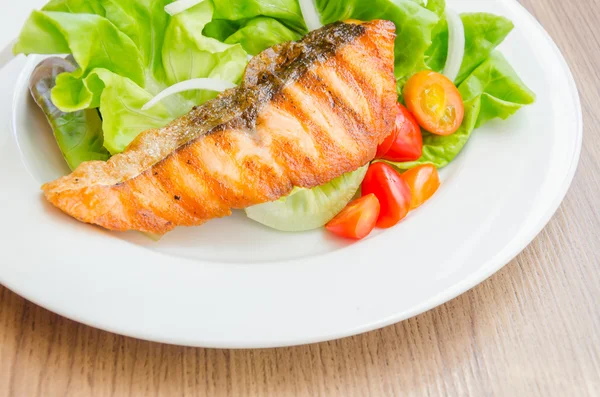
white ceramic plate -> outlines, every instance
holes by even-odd
[[[457,0],[449,4],[458,11],[486,11],[508,16],[517,26],[501,49],[526,83],[538,94],[538,102],[505,122],[495,122],[477,131],[460,157],[443,172],[443,186],[433,199],[392,230],[377,232],[360,243],[348,244],[319,231],[300,234],[289,234],[268,230],[239,214],[192,229],[180,228],[156,243],[136,233],[116,234],[76,222],[44,202],[38,186],[67,172],[40,112],[34,106],[27,92],[27,78],[38,60],[20,58],[3,71],[4,88],[17,80],[13,105],[13,129],[0,129],[0,217],[3,221],[0,256],[0,282],[30,300],[60,314],[92,326],[135,337],[176,344],[215,347],[261,347],[291,345],[327,340],[364,332],[403,320],[443,303],[483,281],[518,254],[546,224],[565,195],[576,168],[581,145],[582,130],[580,106],[575,84],[563,57],[537,22],[514,0]]]

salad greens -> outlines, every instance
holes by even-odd
[[[322,22],[326,24],[341,20],[350,19],[364,20],[385,19],[392,21],[396,24],[395,59],[395,74],[397,78],[405,78],[420,70],[425,69],[425,54],[432,42],[432,33],[434,28],[438,23],[440,19],[438,15],[412,0],[346,0],[342,1],[316,0],[317,9],[320,13]]]
[[[239,1],[223,0],[212,0],[215,7],[215,13],[214,18],[217,20],[242,21],[261,16],[264,16],[276,19],[286,26],[295,31],[303,34],[306,33],[306,26],[297,0],[243,0]],[[261,40],[260,35],[255,38]]]
[[[310,189],[294,188],[291,194],[278,200],[246,208],[245,210],[248,217],[258,222],[278,230],[294,232],[310,230],[322,227],[335,217],[352,200],[359,188],[368,168],[368,164],[356,170],[343,175],[324,185]]]
[[[414,162],[399,163],[387,162],[401,169],[409,169],[420,164],[430,163],[439,168],[445,167],[458,155],[465,145],[474,129],[480,127],[488,121],[495,118],[506,119],[512,115],[524,105],[532,104],[535,100],[535,95],[519,78],[513,69],[499,52],[493,52],[489,58],[475,69],[473,73],[462,82],[458,87],[464,102],[465,110],[464,120],[459,130],[453,134],[448,136],[435,135],[428,132],[423,132],[423,153],[421,158]]]
[[[98,108],[101,114],[104,145],[112,155],[121,152],[142,131],[162,126],[215,96],[215,92],[198,90],[172,95],[144,112],[142,106],[164,89],[183,81],[198,78],[215,78],[238,84],[250,56],[278,43],[300,39],[307,31],[298,0],[206,0],[171,18],[163,8],[173,0],[51,0],[42,10],[33,12],[26,23],[14,48],[15,53],[36,54],[71,54],[79,66],[77,70],[59,75],[52,93],[52,103],[64,113]],[[493,118],[506,119],[522,107],[533,102],[535,97],[496,48],[514,28],[512,22],[502,17],[484,13],[461,14],[465,32],[465,53],[456,82],[465,104],[465,118],[459,131],[449,136],[439,136],[423,132],[423,154],[419,161],[393,164],[400,169],[408,169],[418,164],[429,163],[442,167],[448,165],[460,152],[475,129]],[[314,0],[322,24],[348,19],[366,20],[387,19],[396,23],[395,66],[398,94],[401,101],[403,87],[408,78],[419,71],[428,69],[440,72],[444,69],[448,54],[448,24],[445,17],[445,0]],[[249,209],[249,214],[282,229],[320,225],[342,204],[346,204],[350,193],[363,177],[357,172],[342,185],[334,181],[325,186],[310,190],[296,190],[287,198],[265,205],[265,210]],[[279,219],[269,219],[269,211],[278,211]],[[298,224],[298,216],[307,218],[306,223]]]
[[[62,73],[75,71],[76,67],[70,60],[57,57],[52,57],[46,59],[37,66],[30,78],[30,91],[34,100],[43,111],[52,129],[58,145],[67,163],[71,169],[75,169],[82,162],[92,160],[106,160],[111,156],[103,146],[102,121],[96,109],[89,109],[67,113],[61,111],[51,102],[51,89],[55,86],[56,76]]]
[[[186,113],[194,106],[214,97],[217,93],[206,91],[192,91],[172,96],[149,110],[142,112],[141,107],[162,90],[176,83],[193,78],[211,77],[236,83],[240,80],[247,62],[247,54],[239,44],[227,44],[203,35],[203,29],[213,18],[213,4],[206,1],[172,18],[163,9],[171,0],[135,0],[127,1],[105,0],[78,1],[74,0],[54,0],[40,11],[34,11],[27,22],[14,48],[15,52],[44,54],[71,53],[81,68],[58,77],[51,99],[59,109],[68,112],[91,108],[99,108],[103,117],[104,145],[113,154],[121,152],[142,131],[163,126],[172,120]]]
[[[263,17],[257,17],[248,21],[241,25],[239,29],[229,36],[224,42],[228,44],[241,44],[245,51],[251,55],[255,55],[272,46],[287,41],[295,41],[301,38],[300,34],[292,30],[288,29],[285,25],[274,19]],[[257,40],[258,36],[262,39]]]
[[[474,69],[489,57],[491,53],[508,35],[514,27],[513,23],[509,20],[503,17],[484,13],[470,13],[461,15],[465,32],[465,53],[458,77],[454,83],[459,84],[472,73]],[[426,63],[428,68],[435,71],[441,72],[445,66],[448,53],[448,24],[445,19],[441,19],[434,32],[432,45],[428,49],[426,53]]]

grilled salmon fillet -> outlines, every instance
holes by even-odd
[[[337,22],[310,33],[300,41],[281,44],[266,50],[250,61],[241,84],[160,129],[146,131],[139,135],[123,153],[114,156],[106,162],[94,161],[83,163],[71,174],[44,185],[42,189],[48,201],[78,220],[118,231],[133,230],[163,234],[178,226],[199,225],[213,218],[228,216],[231,211],[275,200],[290,193],[294,186],[309,188],[324,184],[344,173],[356,170],[373,159],[378,145],[390,133],[397,115],[395,81],[393,72],[395,28],[392,22],[380,20],[369,22]]]

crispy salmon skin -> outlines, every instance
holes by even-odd
[[[294,186],[309,188],[323,184],[347,172],[355,170],[372,160],[378,144],[391,132],[397,112],[394,73],[394,23],[379,20],[370,22],[337,22],[310,33],[301,41],[281,44],[266,50],[252,59],[247,67],[242,83],[160,129],[146,131],[139,135],[123,153],[114,156],[106,162],[94,161],[83,163],[72,174],[41,186],[46,198],[59,209],[81,221],[120,231],[135,230],[163,235],[177,226],[198,226],[210,219],[230,215],[231,211],[275,200],[290,193]]]

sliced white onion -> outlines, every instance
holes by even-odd
[[[465,50],[465,33],[461,17],[455,12],[446,8],[446,17],[448,24],[449,32],[448,55],[446,63],[444,68],[443,73],[449,79],[454,82],[456,79],[460,70],[463,61]]]
[[[208,90],[222,92],[228,89],[236,87],[236,85],[228,81],[209,78],[199,78],[184,81],[176,84],[162,91],[143,106],[142,110],[148,110],[168,96],[176,94],[181,92],[193,90]]]
[[[205,0],[177,0],[165,6],[164,10],[170,15],[174,16],[189,9]]]
[[[320,28],[324,25],[321,22],[320,16],[316,7],[315,0],[299,0],[301,11],[306,24],[309,31],[315,30]]]

